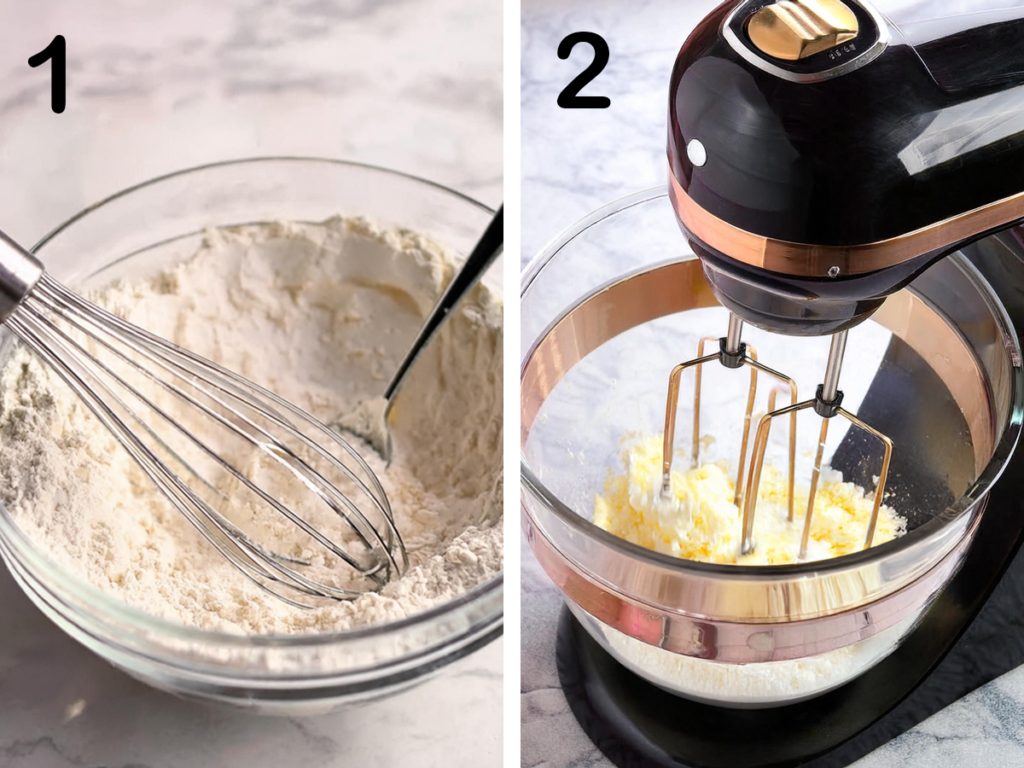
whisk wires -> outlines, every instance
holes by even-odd
[[[247,579],[290,605],[309,608],[327,600],[350,600],[403,574],[409,561],[383,486],[363,457],[341,436],[284,399],[215,364],[134,325],[72,293],[44,273],[34,288],[5,324],[76,393],[174,507]],[[245,532],[242,525],[257,517],[268,521],[273,514],[306,536],[295,553],[278,552]],[[308,518],[327,514],[342,520],[346,533],[339,543],[328,536]],[[305,492],[288,504],[271,487],[273,478],[281,476]],[[233,522],[225,512],[244,500],[247,519]],[[309,576],[314,571],[331,573],[331,579]],[[348,571],[329,567],[334,559]],[[318,549],[316,570],[311,552]]]

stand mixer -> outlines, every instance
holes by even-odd
[[[792,522],[796,412],[811,408],[822,418],[799,554],[805,558],[829,421],[838,415],[875,438],[883,451],[864,548],[870,548],[892,458],[893,441],[842,407],[840,375],[849,329],[871,316],[887,298],[944,256],[1024,219],[1024,28],[1020,9],[993,10],[898,27],[882,15],[885,4],[847,0],[747,0],[723,4],[697,27],[677,56],[670,87],[668,147],[671,200],[678,220],[718,301],[732,312],[717,354],[702,355],[675,368],[670,377],[664,441],[663,496],[669,496],[676,406],[681,371],[696,366],[693,462],[697,463],[701,366],[716,359],[727,368],[752,367],[736,482],[736,503],[743,511],[742,555],[754,551],[753,520],[771,420],[790,415],[789,518]],[[802,336],[833,335],[827,366],[814,398],[798,402],[792,379],[759,363],[740,338],[744,322],[772,332]],[[787,385],[792,402],[778,411],[772,406],[759,423],[747,477],[743,477],[758,369]]]
[[[553,242],[529,267],[523,279],[524,354],[522,371],[523,519],[527,543],[568,604],[559,632],[558,663],[562,689],[585,732],[616,765],[796,765],[842,765],[1024,659],[1024,652],[957,644],[973,620],[982,639],[1004,631],[979,614],[1024,540],[1020,480],[1024,459],[1014,455],[1020,424],[1022,356],[999,295],[1020,328],[1024,304],[1011,301],[1024,275],[1024,193],[1024,9],[1000,9],[913,23],[871,0],[730,0],[701,22],[681,49],[671,77],[668,142],[670,203],[696,259],[683,259],[653,217],[673,217],[654,195],[640,193],[592,214]],[[611,366],[636,346],[650,359],[673,350],[670,331],[718,304],[729,310],[722,338],[693,333],[697,356],[672,368],[664,411],[662,381],[637,392],[657,397],[657,424],[664,423],[660,492],[669,493],[681,377],[694,370],[692,462],[701,458],[701,372],[712,362],[750,373],[733,498],[742,515],[741,553],[756,551],[753,522],[769,430],[788,425],[789,520],[804,513],[800,563],[751,567],[685,561],[641,550],[598,529],[587,518],[598,473],[589,467],[618,457],[611,431],[594,425],[605,418],[653,433],[640,394],[602,395],[637,365]],[[849,648],[884,631],[900,637],[895,648],[815,697],[746,705],[672,686],[657,664],[684,661],[682,669],[720,672],[803,660]],[[855,480],[875,477],[874,509],[861,551],[828,561],[804,561],[816,483],[826,461],[842,471],[859,463],[864,445],[878,446],[878,462]],[[820,417],[807,512],[794,508],[795,415],[802,410]],[[857,344],[847,349],[847,333],[862,323],[891,330],[892,339],[866,393],[855,391]],[[872,547],[873,526],[888,480],[910,520],[906,536]],[[814,388],[788,368],[810,338],[831,336],[829,354],[813,398],[799,398]],[[923,547],[956,538],[943,527],[970,517],[977,513],[955,546],[896,585],[888,580]],[[759,356],[743,338],[746,325],[788,341],[781,354]],[[829,460],[823,447],[831,421],[838,415],[856,428]],[[872,726],[919,686],[915,712]],[[754,419],[754,397],[760,378],[771,382],[766,416]],[[894,602],[916,606],[897,624],[878,629]],[[573,259],[604,272],[581,288]],[[840,374],[848,350],[847,406],[844,411]],[[1003,581],[1024,584],[1024,561]],[[945,676],[928,674],[953,649]],[[860,732],[861,736],[842,756],[831,750]],[[993,669],[977,673],[976,657],[988,656]],[[942,585],[922,586],[946,567]]]

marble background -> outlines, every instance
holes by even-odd
[[[107,0],[103,2],[1,0],[0,5],[0,229],[28,244],[91,202],[156,175],[207,162],[258,155],[317,155],[376,163],[433,179],[496,206],[502,198],[502,10],[500,0],[311,0],[272,3],[261,0]],[[300,720],[262,718],[193,704],[147,688],[113,669],[66,637],[31,605],[0,566],[0,768],[62,768],[66,766],[205,767],[264,766],[481,766],[501,763],[501,642],[496,642],[408,694],[327,717]],[[25,62],[57,34],[68,39],[67,111],[57,116],[49,108],[49,64],[33,70]]]
[[[635,191],[665,184],[667,171],[664,146],[668,80],[676,52],[698,20],[719,4],[716,0],[522,0],[522,149],[523,266],[553,237],[592,210]],[[522,546],[522,651],[521,655],[522,765],[552,768],[611,765],[583,733],[568,708],[555,670],[555,631],[562,602],[558,592],[542,572],[524,542]],[[857,768],[1024,765],[1024,672],[1016,670],[973,693],[858,762]],[[556,53],[560,39],[575,31],[595,31],[607,40],[611,55],[606,69],[581,93],[610,97],[611,107],[600,110],[562,110],[556,104],[558,94],[593,58],[588,45],[579,45],[565,62]],[[890,0],[884,5],[906,19],[934,16],[933,0]]]

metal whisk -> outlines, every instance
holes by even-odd
[[[754,551],[753,526],[763,465],[773,418],[789,415],[788,487],[788,520],[795,520],[795,494],[796,416],[799,411],[812,408],[822,419],[798,557],[805,559],[830,418],[838,415],[879,440],[883,446],[883,458],[864,546],[871,547],[891,460],[892,440],[841,407],[843,393],[837,388],[847,339],[847,331],[833,335],[823,384],[818,386],[814,399],[798,402],[796,383],[789,377],[758,362],[755,350],[741,341],[743,321],[730,312],[727,335],[719,339],[719,351],[704,356],[704,346],[712,337],[701,338],[696,358],[675,366],[670,375],[664,432],[662,497],[670,497],[675,425],[681,375],[685,370],[695,367],[694,417],[691,459],[694,466],[699,463],[700,429],[701,370],[704,364],[716,360],[731,370],[747,365],[751,372],[738,464],[734,502],[742,511],[741,554],[748,555]],[[769,394],[768,411],[759,421],[748,471],[744,479],[748,442],[759,371],[773,378],[790,392],[790,404],[776,410],[777,385]]]
[[[326,600],[349,600],[385,584],[405,572],[409,560],[383,487],[365,460],[341,436],[298,408],[248,380],[144,330],[84,300],[52,279],[38,260],[0,232],[0,320],[59,375],[127,451],[173,506],[245,577],[279,599],[298,607],[312,607]],[[258,518],[302,531],[290,552],[275,551],[243,529]],[[335,516],[342,520],[344,534],[332,541],[314,522]]]

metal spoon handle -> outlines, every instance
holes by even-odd
[[[466,260],[433,308],[391,380],[384,394],[389,406],[402,385],[414,362],[450,313],[503,250],[503,206],[501,206]]]

